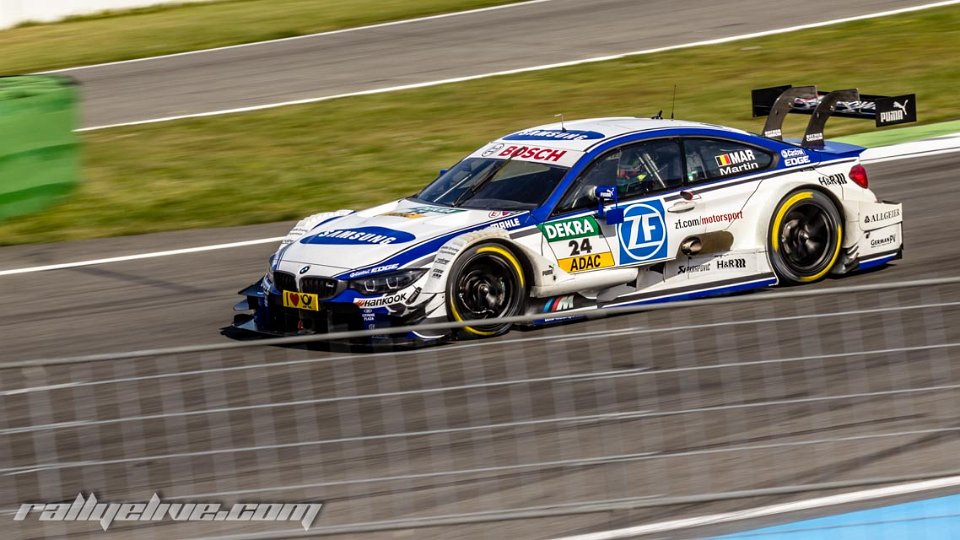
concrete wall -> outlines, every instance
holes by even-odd
[[[58,20],[68,16],[91,14],[106,10],[127,9],[167,3],[180,3],[206,0],[0,0],[0,29],[11,27],[26,21],[41,22],[49,22]]]

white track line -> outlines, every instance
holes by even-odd
[[[4,391],[0,391],[0,397],[18,395],[35,392],[45,392],[49,391],[76,387],[81,385],[81,383],[75,382],[68,382],[57,384],[22,388]]]
[[[12,275],[35,272],[65,269],[94,265],[105,264],[160,257],[195,253],[256,245],[268,243],[279,243],[284,237],[269,238],[236,242],[171,250],[98,259],[33,267],[5,270],[0,271],[0,276]]]
[[[701,46],[721,44],[840,24],[850,22],[896,15],[958,4],[960,0],[949,0],[927,4],[856,16],[739,35],[642,50],[612,55],[593,57],[577,60],[485,73],[481,74],[402,85],[325,96],[213,111],[157,118],[145,120],[88,127],[76,131],[83,132],[129,126],[256,111],[294,105],[314,103],[344,98],[385,93],[450,84],[506,75],[518,74],[620,59],[627,57],[643,55]]]
[[[867,501],[920,492],[929,491],[960,486],[960,475],[945,478],[904,484],[787,503],[771,505],[752,509],[661,522],[613,530],[566,537],[559,540],[610,540],[628,538],[642,535],[655,534],[707,526],[820,508],[832,508],[840,505]]]
[[[270,40],[233,45],[201,49],[148,57],[94,64],[37,72],[37,74],[54,74],[110,66],[127,64],[207,53],[211,52],[260,46],[306,39],[395,26],[468,15],[520,7],[549,2],[555,0],[528,0],[528,1],[427,16],[416,18],[399,20],[341,29],[321,32]]]

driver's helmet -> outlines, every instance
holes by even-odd
[[[645,176],[643,165],[638,154],[632,154],[630,155],[624,155],[618,163],[617,178],[619,180],[633,180],[637,179],[642,180]]]

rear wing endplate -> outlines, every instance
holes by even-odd
[[[827,119],[832,116],[862,119],[873,119],[877,127],[913,122],[917,120],[915,94],[888,96],[862,94],[856,89],[832,91],[817,91],[815,86],[793,87],[788,85],[776,87],[752,90],[752,109],[754,117],[767,116],[762,136],[782,141],[782,126],[787,113],[812,115],[807,127],[801,145],[805,147],[820,148],[824,147],[824,129]]]

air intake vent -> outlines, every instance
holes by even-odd
[[[336,295],[338,291],[338,281],[334,279],[317,277],[303,277],[301,280],[301,292],[308,293],[317,294],[320,300],[329,299]]]
[[[276,288],[280,290],[295,291],[297,290],[296,285],[296,280],[293,274],[285,272],[274,272],[274,281]]]

